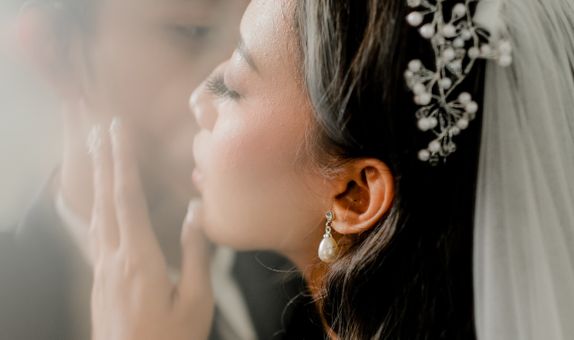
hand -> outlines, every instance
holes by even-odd
[[[92,155],[94,168],[94,204],[91,221],[90,236],[94,259],[94,281],[92,293],[92,340],[207,340],[213,316],[213,296],[209,279],[208,246],[198,225],[198,203],[191,203],[182,232],[183,259],[180,282],[176,285],[169,279],[167,264],[151,226],[150,220],[136,162],[133,155],[125,127],[118,119],[114,119],[109,136],[94,128],[90,151]]]

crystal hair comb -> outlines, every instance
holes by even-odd
[[[512,47],[508,40],[504,39],[493,40],[485,29],[476,26],[471,15],[470,4],[478,0],[465,0],[454,5],[449,18],[444,7],[445,0],[436,0],[433,4],[428,0],[407,0],[408,6],[414,10],[406,16],[407,24],[418,28],[420,35],[431,43],[435,58],[434,70],[425,67],[420,59],[411,60],[405,73],[406,84],[414,94],[414,102],[421,107],[416,112],[418,130],[425,132],[429,131],[434,134],[434,138],[427,147],[419,151],[418,158],[422,161],[436,164],[440,159],[444,160],[457,149],[452,137],[458,135],[469,126],[470,121],[474,119],[478,110],[478,105],[473,99],[471,93],[457,91],[457,87],[461,84],[479,58],[494,60],[501,66],[509,66],[512,62]]]

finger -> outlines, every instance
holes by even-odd
[[[131,146],[126,128],[121,119],[117,117],[113,119],[110,130],[114,163],[114,197],[120,233],[121,246],[131,250],[150,250],[159,251],[159,247],[156,238],[152,229],[143,188],[141,183],[138,165]]]
[[[189,301],[210,292],[211,287],[209,265],[209,244],[203,233],[201,228],[202,218],[202,206],[200,201],[192,201],[189,205],[187,215],[183,225],[181,238],[182,252],[182,265],[181,278],[179,284],[179,292],[181,297],[185,300]]]
[[[92,248],[99,254],[104,251],[108,251],[117,247],[118,243],[118,233],[113,202],[113,178],[111,153],[109,139],[104,137],[100,126],[98,125],[92,129],[90,134],[89,151],[92,156],[93,168],[94,173],[93,178],[94,201],[93,205],[91,223],[91,230],[93,246]]]

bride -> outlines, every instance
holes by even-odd
[[[207,339],[213,309],[207,262],[209,250],[206,240],[240,249],[270,249],[290,257],[306,280],[315,303],[317,319],[327,337],[340,339],[565,339],[574,329],[568,318],[574,311],[574,274],[572,246],[574,241],[574,182],[568,179],[574,171],[574,7],[569,0],[556,0],[541,4],[536,0],[462,1],[393,0],[343,1],[283,1],[253,0],[241,24],[242,38],[235,52],[192,96],[191,107],[202,131],[195,137],[193,181],[202,194],[202,203],[192,202],[182,231],[183,263],[180,281],[175,285],[169,278],[166,265],[151,228],[129,141],[129,122],[114,119],[108,134],[95,127],[90,145],[95,167],[95,200],[91,231],[97,257],[92,299],[93,340]],[[304,331],[292,338],[314,338]]]

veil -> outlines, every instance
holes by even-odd
[[[483,125],[475,217],[474,264],[476,327],[479,340],[538,339],[564,340],[574,338],[574,0],[480,0],[474,20],[496,36],[506,34],[513,46],[513,64],[504,69],[492,63],[488,63],[486,76]]]

